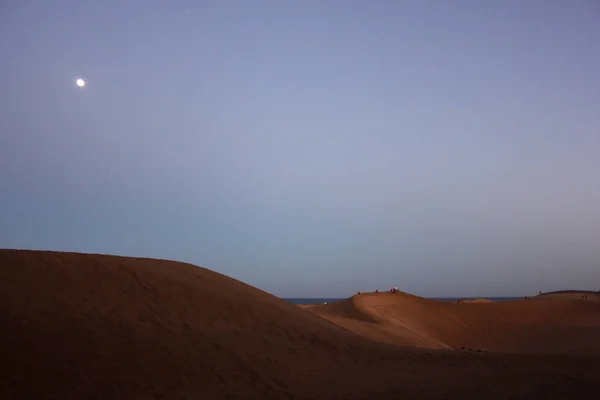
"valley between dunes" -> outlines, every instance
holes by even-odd
[[[0,250],[0,399],[348,399],[391,399],[420,398],[443,399],[545,399],[598,398],[600,391],[600,299],[593,293],[585,299],[573,294],[560,294],[496,303],[449,303],[426,299],[404,293],[364,293],[337,303],[300,307],[231,278],[197,266],[171,261],[89,254],[20,250]]]

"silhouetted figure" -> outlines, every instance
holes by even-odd
[[[393,285],[390,291],[392,293],[396,293],[398,292],[398,288],[394,285],[394,287]]]
[[[375,290],[375,293],[379,293],[379,291],[377,290]]]

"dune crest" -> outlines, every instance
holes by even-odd
[[[44,251],[0,250],[0,396],[2,400],[99,399],[275,399],[313,400],[318,399],[446,398],[547,398],[584,397],[597,387],[596,379],[600,372],[599,358],[567,355],[504,355],[436,350],[445,348],[424,320],[419,327],[407,315],[388,309],[389,301],[403,301],[417,312],[423,303],[418,297],[402,294],[394,298],[359,296],[323,309],[360,327],[355,329],[322,317],[255,288],[221,274],[188,264],[162,260]],[[394,317],[394,324],[406,323],[405,343],[420,343],[427,350],[409,349],[369,339],[374,334],[396,338],[396,332],[368,330],[374,326],[387,327]]]
[[[410,347],[425,347],[435,349],[451,349],[474,348],[496,352],[556,353],[600,353],[600,303],[597,297],[588,296],[585,300],[578,294],[556,295],[501,302],[492,302],[481,299],[472,301],[446,302],[423,298],[401,292],[395,293],[362,293],[338,304],[316,305],[309,310],[345,328],[375,340]]]
[[[493,301],[488,299],[482,298],[478,298],[476,299],[463,299],[459,300],[459,303],[469,303],[478,304],[489,303]]]

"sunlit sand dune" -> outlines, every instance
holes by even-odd
[[[376,340],[412,347],[442,348],[475,348],[493,352],[592,353],[600,354],[600,302],[597,294],[592,294],[583,299],[581,293],[551,294],[520,300],[497,302],[476,301],[472,302],[445,302],[422,298],[404,293],[386,293],[362,293],[339,303],[310,307],[309,310],[345,328]]]
[[[168,261],[85,254],[35,251],[0,250],[0,400],[100,399],[321,399],[442,398],[480,399],[529,398],[595,398],[600,370],[599,357],[567,354],[557,355],[503,354],[448,350],[467,343],[491,350],[528,350],[536,337],[565,351],[583,352],[585,344],[594,352],[599,346],[590,340],[594,327],[587,318],[598,315],[597,303],[547,299],[503,305],[487,304],[446,304],[428,301],[409,295],[365,295],[325,308],[303,309],[231,278],[193,265]],[[516,329],[527,326],[531,331],[524,341],[515,344]],[[579,323],[581,337],[574,337],[570,329]],[[543,339],[537,329],[542,326],[547,339]]]

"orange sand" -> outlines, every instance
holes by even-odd
[[[493,352],[596,354],[600,357],[600,302],[598,294],[590,295],[584,301],[581,296],[563,295],[540,296],[531,299],[497,302],[444,302],[422,298],[404,293],[386,293],[361,294],[336,304],[314,306],[308,310],[341,326],[375,340],[410,347],[449,349],[475,348]]]
[[[0,250],[0,399],[298,399],[337,399],[430,398],[435,399],[596,398],[600,387],[599,326],[600,316],[599,301],[556,297],[501,303],[470,304],[444,303],[405,294],[363,294],[342,302],[303,309],[229,277],[192,265],[168,261],[56,252]],[[474,349],[455,351],[462,346]]]

